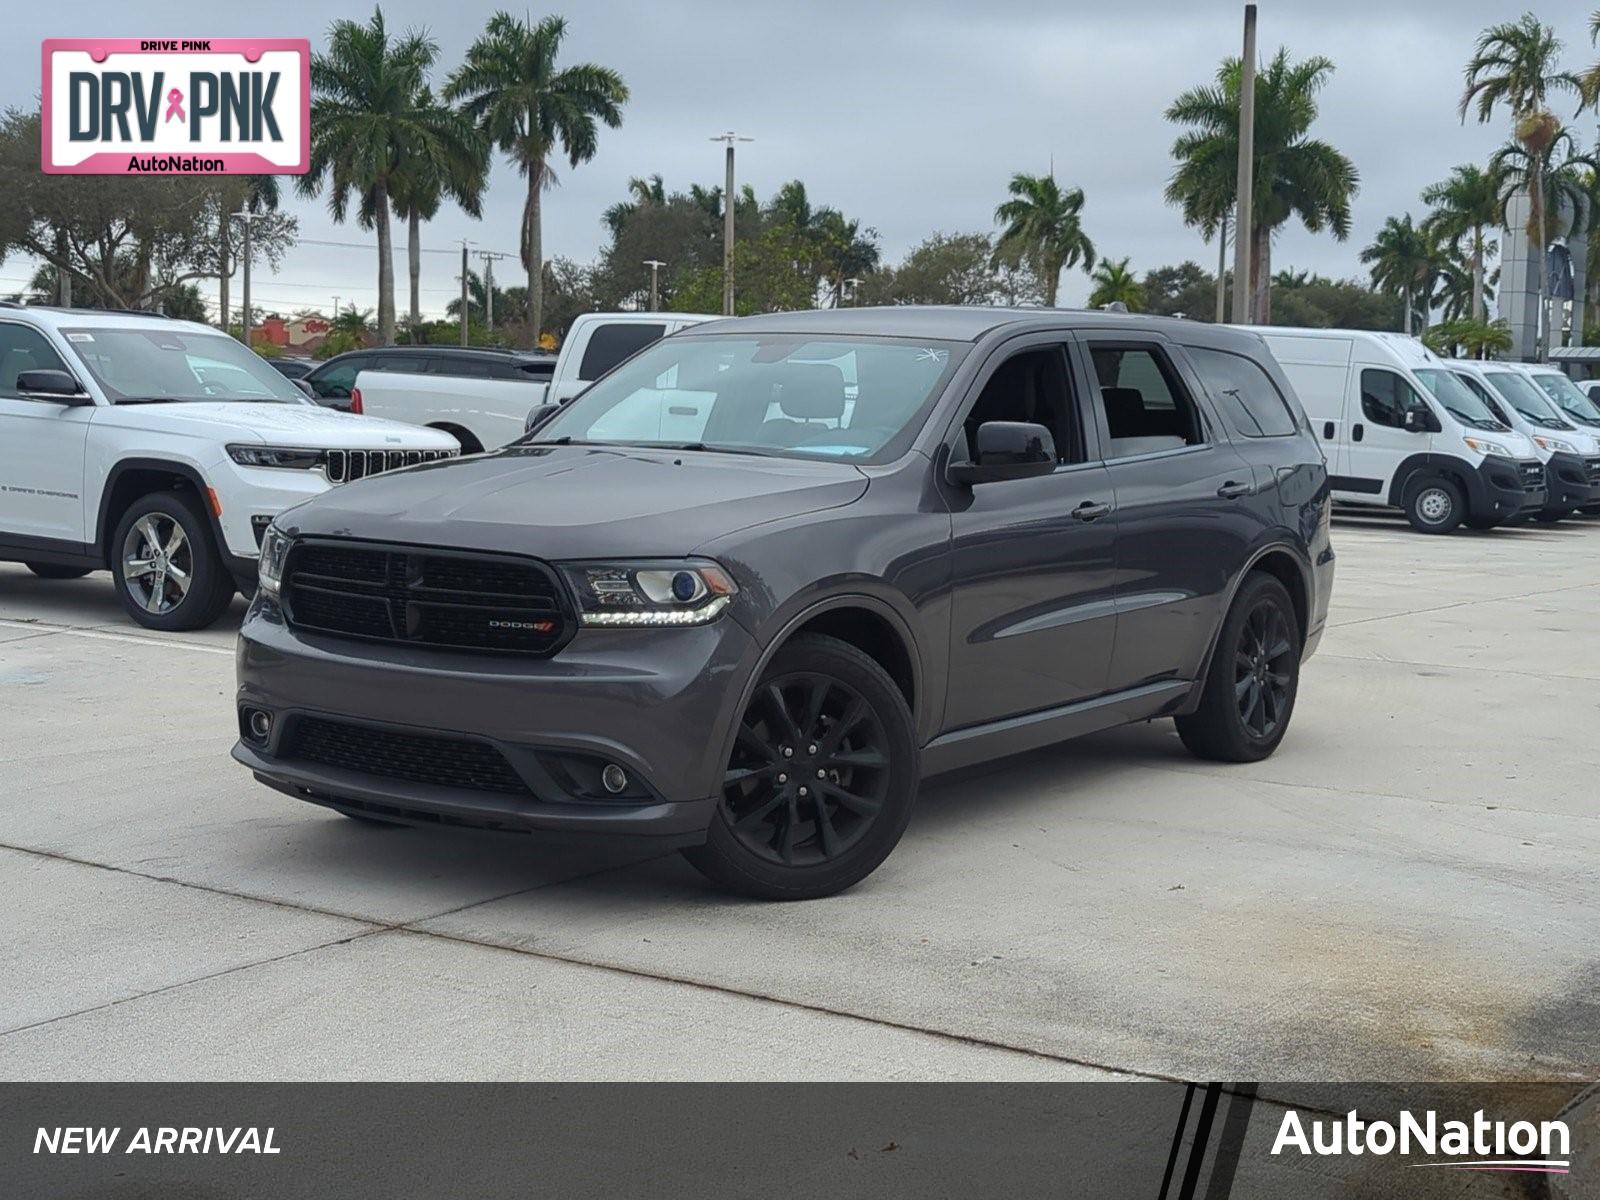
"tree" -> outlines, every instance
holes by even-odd
[[[1490,322],[1463,317],[1441,323],[1424,334],[1423,341],[1433,352],[1451,357],[1458,348],[1470,358],[1483,359],[1511,348],[1512,341],[1509,328],[1504,321]]]
[[[627,220],[644,208],[665,206],[667,202],[663,177],[659,174],[654,174],[647,179],[636,177],[631,178],[628,185],[629,199],[612,205],[603,213],[602,222],[614,238],[620,233]]]
[[[762,231],[757,237],[739,239],[734,248],[734,271],[739,284],[736,300],[736,315],[811,309],[815,303],[816,276],[808,260],[812,248],[795,228],[786,224],[775,224]],[[720,311],[723,275],[720,263],[680,276],[670,306],[676,311],[711,313]]]
[[[1340,242],[1349,237],[1351,201],[1359,189],[1359,176],[1352,162],[1328,143],[1308,136],[1318,114],[1317,96],[1335,69],[1331,61],[1319,56],[1293,63],[1282,48],[1256,77],[1251,239],[1250,320],[1260,323],[1271,322],[1271,240],[1276,230],[1294,216],[1313,234],[1329,229]],[[1179,96],[1164,114],[1169,122],[1190,127],[1173,142],[1172,154],[1179,164],[1166,190],[1167,201],[1182,207],[1185,222],[1212,236],[1236,201],[1242,71],[1239,59],[1229,58],[1220,67],[1214,85],[1190,89]]]
[[[473,124],[456,110],[436,101],[431,90],[424,85],[416,99],[416,110],[427,115],[436,135],[426,143],[432,152],[407,157],[390,181],[391,199],[395,214],[407,223],[410,325],[414,328],[421,325],[420,296],[420,223],[434,218],[446,196],[452,199],[472,218],[481,218],[481,198],[486,185],[488,166],[488,147]],[[363,212],[363,225],[369,215]]]
[[[864,278],[855,296],[858,304],[968,305],[1038,303],[1042,292],[1038,281],[1024,265],[1012,270],[994,264],[992,240],[983,233],[953,234],[935,233],[910,250],[900,264],[881,268]]]
[[[237,265],[234,256],[235,242],[239,235],[230,214],[224,214],[219,229],[219,322],[224,329],[230,324],[230,287],[232,275]],[[270,213],[278,210],[282,196],[277,175],[248,176],[242,210],[252,213]],[[257,229],[252,229],[252,253],[255,253]]]
[[[314,354],[316,358],[325,359],[344,352],[365,347],[370,339],[372,310],[359,310],[352,304],[344,309],[330,323],[330,330]]]
[[[1216,278],[1195,262],[1186,261],[1177,266],[1156,268],[1147,273],[1143,282],[1143,311],[1155,315],[1183,315],[1189,318],[1209,322],[1213,319]]]
[[[1412,333],[1415,308],[1414,297],[1427,295],[1429,279],[1434,263],[1428,239],[1413,223],[1410,213],[1401,218],[1389,217],[1372,243],[1361,252],[1360,260],[1370,266],[1374,287],[1402,297],[1404,330],[1408,336]]]
[[[1485,258],[1493,244],[1486,239],[1485,229],[1496,226],[1503,220],[1503,208],[1495,175],[1473,164],[1455,167],[1448,179],[1425,188],[1420,198],[1433,209],[1424,222],[1424,226],[1449,244],[1459,254],[1464,242],[1468,248],[1472,283],[1470,314],[1474,320],[1483,321],[1486,317],[1484,286]]]
[[[1534,14],[1527,13],[1517,21],[1491,26],[1482,32],[1465,70],[1465,86],[1458,109],[1462,122],[1474,107],[1480,125],[1490,122],[1498,105],[1504,104],[1512,115],[1514,139],[1525,155],[1521,173],[1530,199],[1529,235],[1537,248],[1540,325],[1538,346],[1541,351],[1549,344],[1549,282],[1544,262],[1547,248],[1544,175],[1561,123],[1548,111],[1547,102],[1551,92],[1584,92],[1576,76],[1556,66],[1562,45],[1552,27],[1542,24]]]
[[[394,342],[395,307],[390,210],[396,186],[412,189],[421,171],[436,171],[440,179],[454,178],[466,165],[457,161],[462,149],[460,117],[443,105],[434,104],[424,85],[438,46],[424,35],[410,30],[397,39],[391,38],[379,7],[366,25],[339,19],[330,26],[327,50],[312,57],[311,153],[309,169],[297,185],[302,194],[316,196],[328,185],[330,212],[337,223],[345,220],[352,192],[358,196],[360,224],[376,228],[379,262],[378,285],[378,334],[383,345]]]
[[[1600,108],[1600,62],[1596,62],[1579,80],[1580,88],[1584,101],[1589,105]],[[1596,10],[1590,16],[1590,30],[1591,44],[1600,43],[1600,10]]]
[[[465,62],[450,78],[445,94],[453,101],[464,101],[464,109],[490,142],[511,156],[528,184],[522,223],[521,254],[528,276],[530,334],[535,344],[543,328],[543,269],[541,194],[554,180],[547,161],[553,153],[563,153],[573,168],[593,158],[598,146],[598,125],[619,128],[629,92],[616,71],[590,62],[558,69],[557,60],[567,23],[559,17],[547,17],[533,25],[502,10],[491,17],[484,32],[469,48]]]
[[[1280,290],[1274,297],[1272,323],[1281,326],[1374,330],[1394,330],[1403,323],[1402,303],[1397,297],[1376,291],[1361,282],[1353,280],[1330,281],[1313,276],[1305,285]]]
[[[1103,260],[1091,275],[1091,280],[1094,285],[1088,299],[1088,307],[1101,308],[1114,303],[1121,303],[1130,312],[1142,311],[1145,290],[1129,267],[1130,258],[1126,257],[1119,261]]]
[[[1096,256],[1094,246],[1081,227],[1081,213],[1086,199],[1081,188],[1062,189],[1052,174],[1039,176],[1018,173],[1013,176],[1007,188],[1012,198],[1000,204],[995,211],[996,222],[1004,226],[994,252],[994,263],[1015,267],[1025,265],[1042,281],[1045,305],[1055,306],[1061,271],[1081,263],[1086,273],[1093,268]]]

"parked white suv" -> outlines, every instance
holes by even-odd
[[[308,401],[302,390],[237,341],[207,326],[140,313],[57,309],[0,303],[0,561],[21,561],[42,578],[71,578],[109,567],[125,610],[142,626],[169,631],[200,628],[218,619],[235,591],[253,590],[260,536],[275,514],[349,479],[458,454],[455,440],[439,432],[327,410]]]

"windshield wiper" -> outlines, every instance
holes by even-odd
[[[177,397],[163,396],[131,396],[119,398],[114,401],[115,405],[173,403],[181,402]]]

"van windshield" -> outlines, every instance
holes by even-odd
[[[1552,401],[1523,375],[1512,371],[1496,371],[1484,373],[1492,385],[1524,419],[1537,426],[1554,429],[1567,429],[1572,427],[1562,417]]]
[[[1535,372],[1532,377],[1534,382],[1561,410],[1564,415],[1571,420],[1590,426],[1600,426],[1600,411],[1591,399],[1576,387],[1565,375],[1540,372]]]
[[[831,335],[816,337],[793,334],[707,335],[668,337],[643,350],[589,388],[523,444],[565,442],[650,446],[778,456],[846,459],[857,462],[889,461],[909,448],[950,373],[970,347],[963,343]]]
[[[1418,368],[1413,372],[1433,396],[1457,421],[1469,426],[1483,429],[1504,430],[1504,426],[1485,402],[1477,395],[1452,371],[1436,368]]]

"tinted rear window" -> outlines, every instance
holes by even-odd
[[[1187,347],[1189,355],[1206,386],[1219,400],[1224,417],[1235,431],[1249,437],[1287,436],[1296,433],[1296,420],[1287,402],[1264,369],[1247,357],[1229,352],[1205,348]]]
[[[596,379],[641,349],[665,335],[665,324],[620,323],[599,326],[592,332],[580,365],[578,379],[586,382]]]

